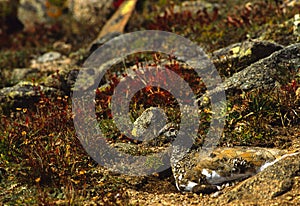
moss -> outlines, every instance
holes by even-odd
[[[30,62],[30,58],[28,58],[32,55],[33,51],[31,50],[27,50],[23,49],[25,50],[13,51],[0,51],[0,70],[4,69],[17,68],[21,68],[28,67]]]

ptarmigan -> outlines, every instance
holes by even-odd
[[[175,179],[176,186],[179,191],[189,191],[197,193],[211,193],[219,190],[227,183],[240,181],[252,176],[263,170],[267,167],[288,156],[299,154],[300,152],[294,153],[288,153],[288,151],[279,149],[252,147],[236,147],[218,148],[209,154],[207,155],[203,155],[203,148],[189,149],[184,148],[179,145],[173,145],[173,151],[170,159],[173,175]],[[176,127],[172,124],[168,124],[160,130],[160,140],[174,140],[177,134]],[[155,141],[155,145],[157,145],[157,141]],[[186,155],[182,155],[184,151]]]

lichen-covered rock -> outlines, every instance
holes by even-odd
[[[224,83],[226,90],[235,88],[245,90],[250,90],[256,88],[270,88],[274,87],[276,82],[283,84],[287,83],[290,77],[292,72],[296,72],[300,65],[300,43],[289,46],[272,54],[271,55],[252,64],[243,70],[235,74],[231,77],[225,80]]]
[[[174,8],[174,12],[190,11],[191,13],[195,13],[195,15],[198,11],[206,9],[209,13],[210,12],[216,8],[218,8],[218,4],[214,3],[210,3],[202,0],[198,0],[196,1],[184,1],[179,5],[175,5]]]
[[[162,109],[154,107],[149,107],[151,108],[146,109],[136,120],[133,125],[132,134],[135,137],[139,139],[137,140],[144,141],[148,141],[155,137],[157,137],[159,132],[163,127],[166,123],[166,117]]]
[[[217,68],[227,68],[225,76],[231,76],[232,74],[237,72],[255,62],[270,55],[274,52],[279,50],[284,47],[274,42],[266,41],[254,40],[251,40],[240,43],[233,44],[226,47],[213,52],[212,59],[214,63]]]
[[[85,22],[90,25],[101,22],[105,22],[107,20],[107,16],[112,12],[113,8],[113,0],[100,1],[88,0],[68,0],[68,6],[73,16],[77,21],[81,22]]]
[[[50,20],[48,15],[47,14],[46,1],[44,0],[20,0],[19,6],[18,9],[18,17],[19,19],[23,24],[25,28],[25,30],[31,30],[33,29],[35,24],[38,23],[42,23],[46,22]]]
[[[21,0],[18,9],[18,17],[24,25],[26,30],[30,30],[34,29],[34,23],[49,23],[64,16],[64,18],[70,18],[64,14],[67,10],[71,17],[75,20],[79,22],[83,22],[87,25],[93,25],[105,22],[107,18],[114,8],[113,7],[113,0],[102,1],[84,0],[60,0],[56,1],[36,0]]]
[[[55,72],[59,70],[66,65],[73,63],[71,59],[67,57],[62,55],[58,52],[54,51],[50,51],[50,52],[45,53],[42,55],[32,60],[31,59],[31,63],[30,67],[33,68],[37,69],[42,72],[48,71],[49,72]]]
[[[1,89],[0,92],[0,110],[4,110],[2,111],[8,110],[14,108],[26,108],[32,106],[32,104],[36,102],[40,99],[41,95],[42,94],[46,95],[55,94],[61,94],[59,91],[53,88],[46,87],[34,84],[35,83],[23,81],[11,87],[6,87]]]
[[[52,52],[48,52],[37,58],[37,62],[42,63],[53,61],[57,60],[61,58],[61,54],[59,52],[51,51]]]
[[[79,71],[79,67],[76,63],[80,57],[82,52],[79,52],[71,57],[67,57],[57,52],[48,52],[32,60],[29,68],[16,68],[4,67],[0,69],[0,77],[2,81],[0,83],[0,88],[9,87],[17,84],[22,81],[31,81],[33,80],[43,86],[56,89],[62,91],[68,95],[70,91],[76,80],[77,75]]]
[[[76,57],[74,59],[64,56],[57,52],[48,52],[37,58],[31,61],[31,68],[37,69],[41,75],[40,77],[46,77],[44,78],[39,78],[40,84],[44,86],[54,88],[63,91],[68,96],[76,80],[77,75],[79,71],[79,66],[76,65],[76,60],[74,60]]]
[[[79,72],[79,67],[74,65],[72,66],[65,65],[64,67],[54,74],[49,75],[41,84],[47,87],[49,87],[57,89],[63,92],[67,95],[70,93],[75,83],[77,76]]]
[[[270,89],[275,88],[276,84],[284,84],[288,83],[291,79],[292,73],[296,73],[300,65],[300,42],[286,47],[280,50],[273,53],[269,56],[258,61],[250,65],[241,71],[234,74],[228,78],[223,81],[223,87],[217,85],[216,87],[209,92],[211,94],[215,94],[224,89],[226,91],[234,91],[241,90],[248,91],[254,89]],[[204,100],[208,97],[208,92],[200,98],[197,100],[205,104]]]

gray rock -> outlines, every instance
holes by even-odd
[[[134,136],[138,138],[138,140],[143,141],[148,141],[158,136],[159,131],[166,125],[166,119],[167,119],[162,109],[154,107],[150,107],[145,110],[136,120],[133,125],[132,134]]]
[[[276,81],[282,84],[285,84],[291,76],[291,73],[296,71],[300,65],[300,44],[293,44],[283,49],[273,53],[273,54],[252,64],[243,70],[235,74],[231,77],[225,80],[224,83],[226,89],[232,89],[236,88],[244,90],[250,90],[256,88],[271,88],[275,86]]]
[[[113,6],[113,0],[100,1],[90,0],[83,1],[81,0],[70,0],[68,3],[68,8],[71,12],[73,18],[80,22],[84,22],[89,25],[93,25],[98,24],[102,22],[106,22],[107,18],[111,13],[113,9],[112,4]]]
[[[61,54],[58,52],[50,51],[52,52],[48,52],[39,57],[38,56],[37,62],[41,63],[50,62],[48,61],[53,61],[57,60],[61,58]]]
[[[251,40],[240,43],[233,44],[226,47],[213,52],[212,57],[213,62],[216,67],[221,69],[227,68],[225,76],[231,76],[232,74],[237,72],[257,61],[270,55],[274,52],[279,50],[283,48],[283,46],[273,42],[267,41],[254,40]]]
[[[75,20],[79,22],[83,22],[89,25],[95,25],[106,21],[108,16],[110,15],[113,9],[113,0],[99,1],[92,0],[88,0],[84,1],[80,0],[54,1],[57,3],[65,2],[63,5],[57,6],[52,2],[46,7],[45,0],[19,0],[20,4],[18,8],[18,17],[25,27],[25,29],[30,29],[35,27],[35,23],[48,23],[57,20],[52,16],[48,14],[50,13],[62,11],[67,9],[69,12],[69,16],[65,15],[64,16],[66,20],[70,16]]]
[[[23,24],[26,30],[29,29],[33,28],[35,23],[42,23],[47,22],[47,17],[45,5],[45,1],[41,0],[21,0],[19,1],[18,14],[18,18]]]
[[[23,81],[14,86],[2,88],[0,91],[0,110],[8,110],[14,108],[26,108],[32,106],[32,104],[36,102],[40,99],[41,95],[41,93],[45,95],[49,95],[55,93],[61,94],[60,93],[57,89],[46,87],[38,85],[36,85],[31,82],[30,82]]]
[[[206,9],[208,12],[212,12],[214,9],[219,7],[219,5],[215,3],[210,3],[202,0],[199,0],[195,1],[184,1],[179,5],[175,5],[174,8],[174,12],[190,11],[190,12],[196,14],[198,11]]]
[[[258,61],[252,64],[241,71],[236,73],[230,77],[224,80],[223,84],[216,87],[208,92],[198,99],[198,101],[205,102],[206,97],[210,94],[216,94],[223,89],[227,92],[232,91],[242,90],[247,91],[252,90],[257,88],[262,89],[271,89],[275,87],[276,83],[281,84],[285,84],[290,81],[293,72],[296,72],[300,65],[300,42],[286,47],[280,50],[273,53],[269,56]]]
[[[59,71],[54,74],[55,75],[52,74],[45,78],[45,80],[41,84],[47,87],[49,87],[57,89],[63,91],[67,96],[70,93],[76,81],[77,76],[79,72],[79,67],[75,65],[66,65],[62,67],[61,67]]]

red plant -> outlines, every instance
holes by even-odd
[[[116,9],[120,7],[120,5],[125,1],[123,0],[115,0],[113,3],[114,8]]]

